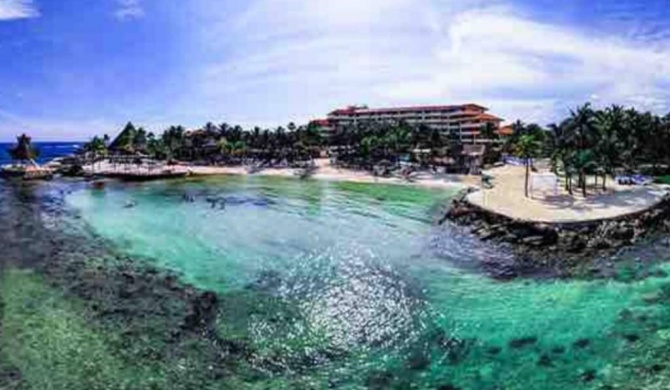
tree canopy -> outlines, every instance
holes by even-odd
[[[23,161],[30,161],[32,164],[36,158],[39,157],[39,150],[34,147],[31,142],[31,137],[25,134],[23,134],[17,137],[17,142],[15,146],[9,150],[9,154],[13,160]]]

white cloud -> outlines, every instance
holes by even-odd
[[[0,0],[0,21],[7,20],[21,19],[39,17],[39,12],[33,0]]]
[[[201,105],[193,109],[217,113],[242,121],[288,121],[322,115],[336,106],[354,103],[367,103],[371,105],[479,102],[490,106],[493,112],[512,120],[519,118],[544,123],[555,119],[573,106],[598,95],[598,103],[628,104],[660,112],[669,108],[670,94],[662,85],[670,83],[670,52],[662,49],[668,42],[641,43],[614,36],[595,36],[569,26],[553,25],[531,20],[518,14],[511,7],[456,8],[446,0],[345,0],[338,1],[299,0],[256,0],[233,21],[226,15],[221,15],[220,28],[208,23],[201,42],[213,52],[221,51],[228,54],[225,60],[213,58],[194,68],[200,76],[197,91]]]
[[[138,19],[144,17],[145,13],[140,0],[116,0],[118,6],[113,15],[119,20],[126,21],[124,20]]]

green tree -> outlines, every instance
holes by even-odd
[[[589,168],[593,167],[593,157],[594,153],[590,150],[597,144],[596,137],[597,132],[596,130],[595,113],[589,102],[571,112],[570,125],[574,142],[574,161],[578,175],[578,182],[585,195],[586,192],[586,177]]]
[[[17,160],[23,163],[28,162],[33,165],[37,165],[34,160],[39,156],[39,150],[35,148],[32,144],[31,139],[28,135],[24,134],[17,137],[17,144],[12,148],[8,151],[10,156],[13,160]]]
[[[525,171],[525,196],[529,198],[529,186],[530,170],[532,163],[532,158],[537,156],[542,146],[533,134],[526,134],[521,136],[515,146],[515,152],[517,156],[524,159]]]
[[[495,141],[499,139],[499,135],[497,132],[497,127],[494,123],[490,122],[486,122],[488,123],[483,124],[480,129],[480,136],[485,139],[492,141]]]
[[[163,143],[165,150],[167,159],[171,160],[177,157],[179,152],[183,147],[185,129],[181,126],[171,126],[163,133],[162,138]]]
[[[607,175],[614,175],[614,170],[620,160],[620,156],[621,150],[618,136],[623,133],[624,120],[625,120],[623,107],[614,105],[603,111],[597,112],[595,116],[596,123],[595,127],[597,131],[596,158],[599,163],[603,176],[602,189],[606,190]]]

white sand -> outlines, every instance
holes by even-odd
[[[494,177],[494,189],[486,189],[470,194],[467,199],[473,204],[492,211],[515,219],[545,222],[573,222],[614,218],[644,210],[657,204],[668,191],[667,187],[654,185],[644,186],[620,186],[610,179],[605,193],[590,187],[587,198],[583,198],[579,189],[575,188],[573,197],[567,194],[559,183],[560,189],[558,195],[548,194],[533,194],[533,198],[526,198],[524,194],[525,169],[521,167],[511,167],[507,166],[486,172]]]
[[[476,186],[480,181],[480,177],[476,176],[440,174],[435,174],[428,172],[418,172],[411,175],[410,180],[406,180],[400,177],[377,177],[366,171],[343,169],[331,166],[328,159],[315,159],[316,170],[308,177],[313,179],[322,180],[341,181],[365,183],[376,183],[406,185],[413,185],[434,188],[465,188],[469,186]],[[186,170],[194,176],[241,175],[273,176],[288,177],[299,177],[302,171],[298,169],[288,168],[271,168],[263,169],[254,173],[249,173],[249,167],[241,166],[192,166],[171,166],[166,168],[176,171]],[[105,162],[84,167],[85,171],[89,173],[102,175],[119,172],[120,168],[115,168],[111,164]]]
[[[476,186],[481,179],[477,176],[435,174],[427,172],[418,172],[411,175],[410,180],[406,180],[400,177],[377,177],[366,171],[362,171],[338,168],[331,165],[328,159],[315,159],[316,170],[308,177],[313,179],[338,181],[408,185],[436,188],[464,188],[470,186]],[[193,175],[250,175],[246,167],[222,167],[200,166],[189,166],[188,168]],[[301,173],[301,169],[283,168],[269,168],[260,170],[252,175],[268,176],[298,177]]]

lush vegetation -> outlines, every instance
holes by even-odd
[[[203,161],[209,163],[220,163],[237,164],[251,159],[263,161],[276,161],[285,160],[290,162],[308,159],[318,153],[324,142],[316,126],[298,127],[291,123],[287,128],[280,127],[272,131],[256,127],[251,130],[245,130],[239,126],[231,126],[225,123],[218,126],[208,122],[202,129],[190,132],[181,126],[171,126],[158,136],[140,127],[136,128],[132,123],[128,123],[118,137],[110,142],[107,137],[96,137],[84,146],[84,151],[96,158],[105,157],[110,153],[126,155],[144,155],[163,160]]]
[[[670,161],[670,116],[660,117],[651,113],[615,105],[598,111],[588,103],[571,111],[570,116],[559,123],[549,125],[546,130],[534,125],[528,125],[518,122],[513,125],[514,133],[507,141],[504,147],[506,151],[523,158],[542,157],[550,158],[554,172],[564,177],[566,190],[573,194],[574,180],[583,194],[587,194],[587,176],[592,175],[597,183],[600,178],[602,190],[606,189],[607,178],[620,174],[643,173],[653,175],[661,175],[668,172]]]
[[[272,130],[256,127],[250,130],[239,126],[206,124],[202,129],[188,132],[183,126],[171,126],[158,136],[129,122],[117,138],[110,142],[108,137],[95,137],[83,149],[95,159],[103,158],[110,153],[147,156],[168,161],[177,160],[232,164],[255,162],[267,164],[291,163],[311,159],[325,150],[337,154],[339,163],[367,168],[383,162],[397,163],[403,155],[425,164],[436,165],[443,156],[458,160],[464,143],[470,143],[476,140],[461,141],[458,134],[440,131],[424,125],[414,125],[404,122],[360,122],[356,125],[338,128],[329,134],[323,134],[317,125],[297,126],[293,123]],[[527,176],[531,168],[530,159],[537,157],[550,158],[554,171],[565,178],[566,189],[572,194],[575,185],[585,194],[587,190],[587,175],[601,181],[600,187],[606,188],[608,178],[618,173],[648,172],[657,175],[667,173],[670,157],[670,116],[660,117],[653,114],[615,105],[598,111],[588,103],[571,111],[569,118],[544,128],[536,124],[524,124],[520,120],[512,125],[513,134],[501,138],[492,124],[482,126],[478,137],[496,142],[488,142],[484,162],[496,162],[502,154],[515,155],[527,160]]]
[[[288,163],[307,160],[317,156],[325,149],[337,154],[341,163],[369,168],[380,162],[397,163],[401,155],[409,155],[418,149],[432,157],[454,155],[459,155],[459,151],[454,149],[461,145],[456,134],[447,134],[423,125],[414,125],[402,122],[369,122],[336,129],[330,134],[324,134],[318,125],[297,126],[292,123],[285,127],[279,127],[273,130],[256,127],[250,130],[224,123],[218,126],[211,123],[196,131],[187,131],[183,126],[171,126],[158,136],[129,122],[117,138],[110,142],[108,137],[94,137],[84,148],[85,152],[96,159],[103,158],[110,153],[129,155],[144,155],[163,160],[176,160],[234,164],[253,161],[271,164]],[[490,124],[482,127],[481,136],[492,140],[498,137],[494,127]]]

